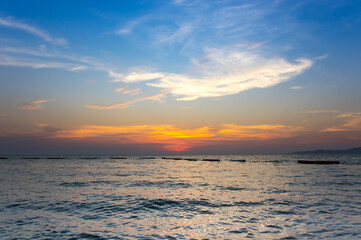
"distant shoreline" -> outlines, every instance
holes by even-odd
[[[354,148],[343,150],[324,150],[318,149],[320,150],[306,151],[293,152],[290,154],[361,154],[361,147],[357,147],[359,148]]]

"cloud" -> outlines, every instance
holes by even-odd
[[[86,70],[90,69],[98,71],[102,71],[108,73],[109,77],[113,79],[114,82],[118,81],[123,75],[112,70],[105,66],[109,64],[107,64],[102,61],[98,59],[86,56],[76,56],[72,55],[62,54],[56,51],[51,52],[45,49],[37,49],[14,47],[4,46],[6,47],[0,47],[0,65],[4,66],[23,67],[27,67],[37,69],[48,68],[52,68],[63,69],[69,71],[79,71]]]
[[[342,124],[335,126],[331,127],[321,130],[321,132],[346,132],[344,131],[351,132],[356,132],[361,131],[361,112],[358,112],[354,113],[346,113],[335,116],[343,121],[343,123]]]
[[[189,34],[191,34],[194,28],[195,27],[191,24],[189,23],[185,23],[181,25],[180,25],[178,29],[172,33],[168,35],[169,34],[161,34],[159,38],[157,39],[158,43],[171,42],[175,42],[184,40]]]
[[[183,74],[159,72],[143,73],[133,72],[120,78],[123,82],[131,82],[150,81],[147,85],[159,88],[168,89],[179,100],[188,101],[200,98],[215,97],[230,95],[254,88],[267,88],[286,81],[300,74],[312,66],[312,61],[304,58],[297,59],[295,63],[291,63],[281,58],[265,58],[253,52],[246,51],[242,51],[238,49],[207,49],[205,61],[201,62],[192,58],[193,65],[192,72]]]
[[[315,110],[300,112],[303,113],[308,113],[312,114],[317,113],[315,114],[320,113],[339,113],[339,111],[335,110],[328,110],[322,109],[320,110]]]
[[[44,68],[55,68],[64,69],[70,71],[76,71],[85,70],[89,68],[96,68],[98,64],[93,64],[86,58],[80,58],[68,55],[56,53],[49,52],[45,50],[39,50],[29,49],[10,47],[0,47],[0,65],[5,66],[24,67],[28,67],[37,69]]]
[[[162,144],[166,150],[177,151],[183,151],[196,146],[206,144],[217,144],[220,142],[227,142],[245,140],[254,140],[259,141],[264,140],[288,138],[294,136],[295,132],[303,130],[300,128],[282,125],[246,125],[225,124],[217,126],[205,126],[197,128],[189,129],[173,125],[138,125],[116,126],[88,125],[82,126],[78,128],[69,130],[62,130],[54,133],[53,138],[62,138],[84,140],[90,140],[102,142],[125,143],[155,143]]]
[[[313,58],[316,60],[321,60],[326,59],[330,56],[327,54],[326,54]]]
[[[119,88],[115,89],[115,91],[120,92],[126,94],[128,94],[132,96],[140,94],[140,88],[134,89],[127,89],[127,86],[126,86]]]
[[[123,74],[115,72],[111,70],[108,71],[109,77],[110,77],[114,80],[112,81],[115,82],[121,81],[121,80],[124,76]]]
[[[119,88],[115,89],[115,91],[120,92],[121,92],[127,88],[127,86],[126,86]]]
[[[89,68],[85,66],[77,66],[75,67],[74,67],[70,70],[73,71],[77,71],[86,70]]]
[[[297,85],[299,86],[295,86],[289,88],[293,90],[298,90],[303,89],[303,86]]]
[[[0,117],[4,117],[9,115],[5,113],[0,113]]]
[[[132,96],[140,94],[140,88],[136,88],[138,89],[133,89],[123,90],[122,93],[131,95]]]
[[[264,41],[260,42],[248,45],[247,47],[246,45],[246,49],[249,50],[256,49],[264,45],[265,44],[269,42],[267,41]]]
[[[47,102],[48,102],[48,100],[42,99],[38,100],[36,100],[24,103],[20,105],[19,106],[20,109],[30,110],[34,110],[43,109],[43,104]]]
[[[56,38],[52,37],[47,33],[44,31],[40,29],[24,23],[18,21],[12,18],[0,18],[0,25],[7,27],[13,28],[17,29],[22,30],[38,37],[42,38],[42,39],[55,45],[66,45],[67,43],[66,39],[60,38]]]
[[[115,32],[115,33],[120,35],[124,35],[132,33],[137,26],[145,21],[151,17],[148,15],[144,15],[146,16],[142,16],[131,21],[130,21],[122,27]]]
[[[52,61],[47,61],[43,59],[35,59],[27,57],[23,57],[7,55],[0,54],[0,65],[3,66],[23,67],[27,67],[36,69],[53,68],[62,69],[70,71],[75,71],[84,70],[88,68],[85,66],[81,66],[78,64],[70,62]]]
[[[163,73],[158,72],[154,73],[143,73],[133,72],[123,77],[121,74],[115,75],[118,76],[119,76],[119,80],[124,82],[131,83],[145,81],[147,81],[161,78],[165,76],[165,74]]]
[[[156,100],[158,101],[168,93],[166,90],[162,90],[161,92],[155,95],[150,96],[142,98],[138,98],[127,102],[111,104],[112,105],[106,105],[104,106],[96,104],[86,106],[87,108],[100,109],[123,109],[129,107],[129,105],[133,104],[134,103],[150,100]]]
[[[173,0],[173,3],[176,5],[180,5],[186,1],[184,0]]]
[[[247,140],[260,140],[273,139],[286,138],[294,136],[294,132],[304,131],[302,127],[295,127],[283,125],[271,125],[267,124],[261,125],[244,125],[228,124],[224,124],[218,132],[224,138],[230,140],[240,140],[238,139]]]

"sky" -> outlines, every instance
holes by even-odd
[[[248,1],[157,0],[119,1],[58,1],[38,0],[32,1],[2,0],[0,8],[0,154],[116,154],[133,155],[156,154],[223,154],[278,153],[318,149],[344,149],[361,146],[361,2],[356,0]]]

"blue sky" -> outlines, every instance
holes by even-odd
[[[290,151],[314,148],[352,147],[360,145],[361,113],[360,74],[361,4],[357,1],[216,1],[177,0],[169,1],[3,1],[0,10],[0,138],[7,148],[1,150],[25,147],[26,143],[17,145],[8,140],[24,136],[36,139],[35,143],[52,139],[54,152],[59,141],[66,145],[75,142],[82,145],[98,143],[100,151],[114,141],[116,150],[132,143],[141,152],[149,151],[143,144],[155,144],[157,151],[175,151],[204,152],[207,147],[217,145],[223,150],[226,144],[233,152],[285,151],[284,143],[274,144],[288,138]],[[79,136],[79,132],[89,132],[92,125],[92,134]],[[149,137],[145,141],[133,136],[143,135]],[[155,134],[156,129],[162,129],[162,136]]]

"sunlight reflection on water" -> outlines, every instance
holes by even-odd
[[[157,159],[140,159],[136,156],[124,160],[104,158],[94,160],[73,158],[62,160],[25,160],[14,157],[0,162],[0,210],[0,235],[2,239],[22,238],[29,239],[57,238],[62,239],[199,239],[210,238],[229,239],[252,238],[260,239],[301,238],[342,238],[353,239],[361,236],[361,223],[360,156],[337,156],[344,164],[325,166],[315,166],[296,164],[298,158],[308,156],[290,155],[252,155],[248,156],[217,156],[223,161],[217,162],[190,161]],[[245,163],[227,161],[232,158],[237,159],[247,159]],[[190,156],[200,159],[208,156]]]

